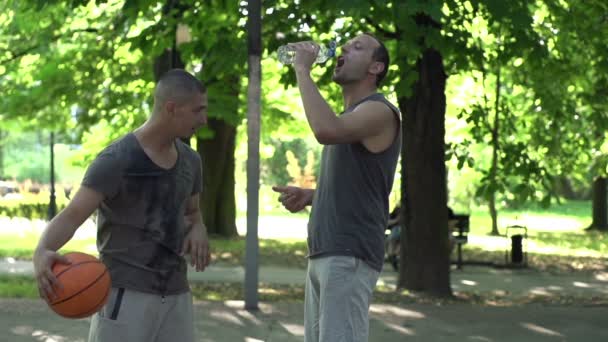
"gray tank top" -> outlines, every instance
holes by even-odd
[[[327,145],[323,147],[319,181],[313,199],[312,210],[308,226],[308,245],[310,258],[333,255],[346,255],[358,257],[376,270],[381,271],[384,258],[384,235],[389,215],[389,197],[393,184],[397,162],[400,154],[402,134],[399,128],[399,132],[391,145],[384,151],[377,153],[370,152],[361,142],[346,144]],[[347,115],[364,101],[377,101],[385,103],[394,111],[396,120],[401,121],[400,111],[381,94],[377,93],[365,98],[344,111],[341,115]]]

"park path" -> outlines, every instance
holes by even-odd
[[[370,342],[415,341],[433,342],[438,341],[466,341],[507,342],[580,341],[597,342],[608,341],[608,329],[606,325],[607,307],[516,306],[508,307],[479,306],[463,304],[440,306],[429,304],[398,305],[373,304],[370,309]],[[246,311],[242,302],[237,301],[219,302],[204,302],[195,303],[195,323],[198,342],[303,342],[303,304],[299,302],[261,303],[258,311]],[[20,299],[0,299],[0,342],[85,342],[89,324],[89,319],[72,320],[61,318],[48,309],[42,300]]]

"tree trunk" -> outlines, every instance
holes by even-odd
[[[207,125],[214,133],[214,137],[210,139],[197,138],[197,149],[203,161],[203,190],[200,202],[204,221],[209,233],[228,237],[237,236],[236,224],[235,177],[235,160],[234,156],[236,133],[235,127],[218,118],[210,118]]]
[[[594,180],[593,185],[592,215],[593,220],[591,225],[588,229],[595,229],[604,231],[608,231],[608,187],[607,189],[608,182],[608,178],[604,177],[599,177]]]
[[[164,50],[162,54],[155,59],[154,68],[154,72],[156,83],[163,74],[171,69],[176,68],[184,69],[184,64],[178,51],[171,48],[172,49],[168,49]]]
[[[555,191],[557,195],[556,197],[560,196],[568,200],[585,200],[590,198],[585,198],[585,194],[574,187],[571,180],[566,176],[559,176],[555,181],[554,185]]]
[[[199,199],[204,221],[209,233],[228,237],[237,236],[236,221],[236,208],[234,192],[234,175],[235,163],[234,159],[236,128],[217,118],[210,118],[208,127],[214,132],[213,138],[209,139],[196,138],[197,144],[196,148],[203,161],[203,191]],[[167,71],[173,68],[181,68],[185,67],[178,50],[175,46],[167,49],[154,60],[154,73],[156,82]],[[185,143],[189,144],[189,139],[184,139]]]
[[[451,296],[449,269],[447,216],[447,195],[445,157],[445,112],[446,108],[445,91],[445,76],[442,58],[439,52],[433,49],[426,49],[417,64],[418,79],[414,85],[411,97],[406,97],[404,89],[398,89],[398,99],[400,108],[404,114],[403,127],[404,135],[402,157],[402,182],[403,186],[402,195],[405,224],[401,263],[398,286],[439,296]],[[407,75],[401,75],[403,80]]]

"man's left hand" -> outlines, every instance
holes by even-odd
[[[197,224],[192,226],[185,238],[182,250],[182,255],[190,254],[190,263],[192,267],[195,267],[196,271],[204,271],[209,264],[211,258],[208,238],[205,226],[201,224]]]
[[[311,69],[313,64],[317,57],[320,48],[319,45],[314,42],[310,41],[305,42],[289,43],[288,46],[294,49],[296,53],[295,58],[294,64],[294,68],[298,71],[309,72]]]

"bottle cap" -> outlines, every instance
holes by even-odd
[[[335,56],[336,48],[337,45],[335,40],[331,40],[328,45],[328,50],[329,48],[328,55],[329,57],[333,57]]]

